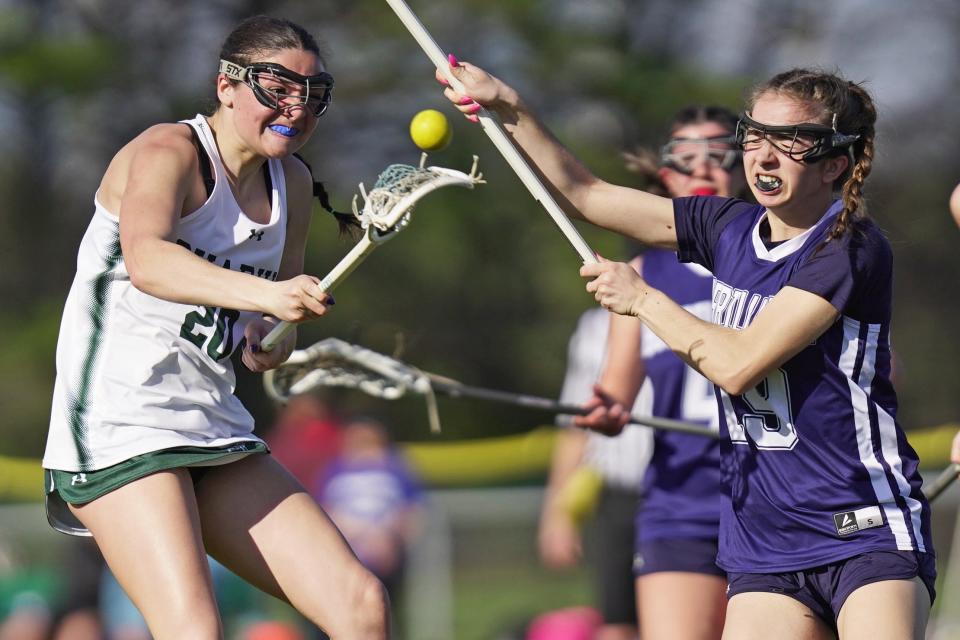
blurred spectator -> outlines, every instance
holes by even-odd
[[[538,546],[541,559],[549,568],[560,569],[576,566],[584,555],[579,521],[592,513],[588,535],[590,567],[601,621],[595,637],[606,640],[635,639],[637,632],[633,566],[635,533],[634,518],[640,496],[640,485],[652,451],[652,436],[648,428],[629,426],[614,438],[573,427],[570,416],[558,416],[557,423],[561,427],[554,450],[539,523]],[[567,404],[578,404],[587,401],[604,366],[610,314],[602,308],[593,308],[583,313],[568,344],[567,368],[559,401]],[[640,415],[649,414],[651,401],[650,389],[648,384],[637,398],[632,413]],[[560,615],[542,622],[543,628],[554,629],[554,624],[567,624],[572,617]]]
[[[423,516],[423,497],[419,481],[400,455],[391,444],[386,426],[371,417],[360,417],[352,420],[342,430],[342,452],[333,459],[314,485],[316,498],[341,531],[363,564],[382,580],[396,606],[404,572],[408,549],[421,531]]]
[[[240,635],[239,640],[305,640],[303,633],[290,624],[284,622],[272,621],[261,621],[249,625]]]
[[[524,640],[594,640],[604,623],[602,616],[597,610],[589,607],[572,607],[543,614],[531,621]]]
[[[62,572],[56,575],[42,569],[16,568],[0,582],[3,605],[0,610],[0,640],[101,640],[104,636],[98,610],[97,585],[100,571],[104,564],[99,551],[91,539],[71,537],[64,550],[65,558],[62,564]]]
[[[237,640],[304,640],[308,637],[301,628],[313,626],[293,609],[272,611],[272,605],[277,604],[272,598],[244,581],[208,555],[208,560],[215,593],[224,624],[225,637]],[[99,636],[80,636],[66,635],[57,637],[53,640],[100,640],[105,637],[110,640],[150,640],[151,636],[145,621],[137,608],[124,591],[108,568],[104,564],[100,582],[98,591],[103,631]],[[317,637],[326,638],[317,631]]]
[[[275,458],[297,478],[305,488],[311,487],[330,459],[339,452],[341,444],[340,421],[328,403],[317,394],[309,393],[291,397],[278,416],[275,424],[265,438]]]
[[[93,539],[69,536],[66,543],[66,558],[63,566],[66,581],[64,593],[54,611],[52,640],[100,640],[105,636],[99,609],[99,600],[97,586],[101,572],[105,567],[105,562]]]

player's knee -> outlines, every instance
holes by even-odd
[[[389,617],[389,598],[382,582],[368,571],[363,571],[357,575],[353,582],[349,595],[351,602],[349,610],[353,619],[348,623],[353,630],[349,637],[379,639],[388,637]]]

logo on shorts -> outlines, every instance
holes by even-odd
[[[73,475],[71,481],[71,486],[75,486],[79,484],[84,484],[88,481],[85,473],[79,473]]]
[[[633,560],[633,570],[636,571],[641,570],[645,564],[645,560],[642,554],[638,552],[634,555]]]
[[[833,518],[838,535],[845,536],[865,529],[882,526],[883,524],[883,518],[879,507],[868,507],[854,511],[850,511],[833,514]]]

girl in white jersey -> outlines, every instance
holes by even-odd
[[[450,70],[464,85],[465,94],[447,87],[444,94],[471,120],[482,105],[498,114],[508,132],[576,216],[644,243],[679,250],[679,259],[706,267],[713,274],[712,323],[695,317],[644,280],[627,264],[603,261],[580,268],[588,289],[610,311],[637,316],[673,351],[715,384],[721,425],[721,505],[718,565],[728,573],[728,597],[724,639],[843,640],[922,640],[934,592],[935,569],[928,504],[921,491],[917,457],[895,419],[897,402],[890,378],[889,332],[892,302],[892,252],[881,232],[862,212],[862,190],[873,163],[876,112],[870,95],[859,85],[820,71],[797,69],[779,74],[755,90],[737,127],[747,181],[758,204],[713,196],[667,199],[601,181],[555,140],[514,90],[477,67],[451,60]],[[602,403],[591,417],[619,426],[627,419],[623,405]]]
[[[269,353],[258,349],[261,339],[278,320],[296,322],[323,315],[334,300],[319,291],[318,278],[302,274],[313,184],[308,167],[292,155],[308,140],[329,103],[334,79],[325,71],[317,41],[299,25],[259,15],[242,22],[224,41],[216,84],[218,106],[213,115],[149,128],[120,150],[110,164],[96,194],[94,217],[80,245],[77,273],[66,304],[57,353],[57,378],[46,454],[48,515],[55,528],[77,534],[92,534],[117,579],[143,614],[155,639],[223,637],[206,558],[208,553],[261,589],[292,604],[333,638],[385,638],[388,634],[388,604],[381,583],[359,563],[328,518],[296,480],[271,457],[253,430],[253,419],[235,397],[231,354],[241,349],[244,366],[259,372],[279,365],[295,346],[294,334]]]

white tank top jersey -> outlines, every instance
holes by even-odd
[[[640,490],[641,482],[652,454],[653,438],[650,428],[629,425],[618,435],[612,438],[592,431],[588,435],[587,448],[584,454],[585,463],[599,473],[607,483],[621,489]],[[567,369],[559,400],[565,404],[581,404],[591,397],[593,385],[598,381],[605,363],[610,314],[604,308],[595,307],[583,313],[569,342]],[[650,416],[652,407],[652,387],[645,381],[631,411],[634,416]],[[572,426],[572,417],[558,415],[556,423],[561,426]]]
[[[77,271],[65,305],[56,354],[57,373],[48,438],[43,463],[44,468],[76,472],[98,470],[148,452],[179,446],[224,446],[243,441],[260,441],[253,433],[253,418],[235,395],[235,375],[230,356],[241,344],[246,323],[260,314],[176,303],[157,298],[132,287],[123,259],[119,238],[119,218],[95,200],[95,212],[79,248]],[[279,160],[269,160],[272,210],[268,224],[255,223],[242,212],[227,182],[214,137],[204,116],[184,121],[195,129],[213,167],[215,182],[211,195],[199,209],[179,219],[176,242],[216,265],[276,281],[286,234],[286,187],[282,166]]]

